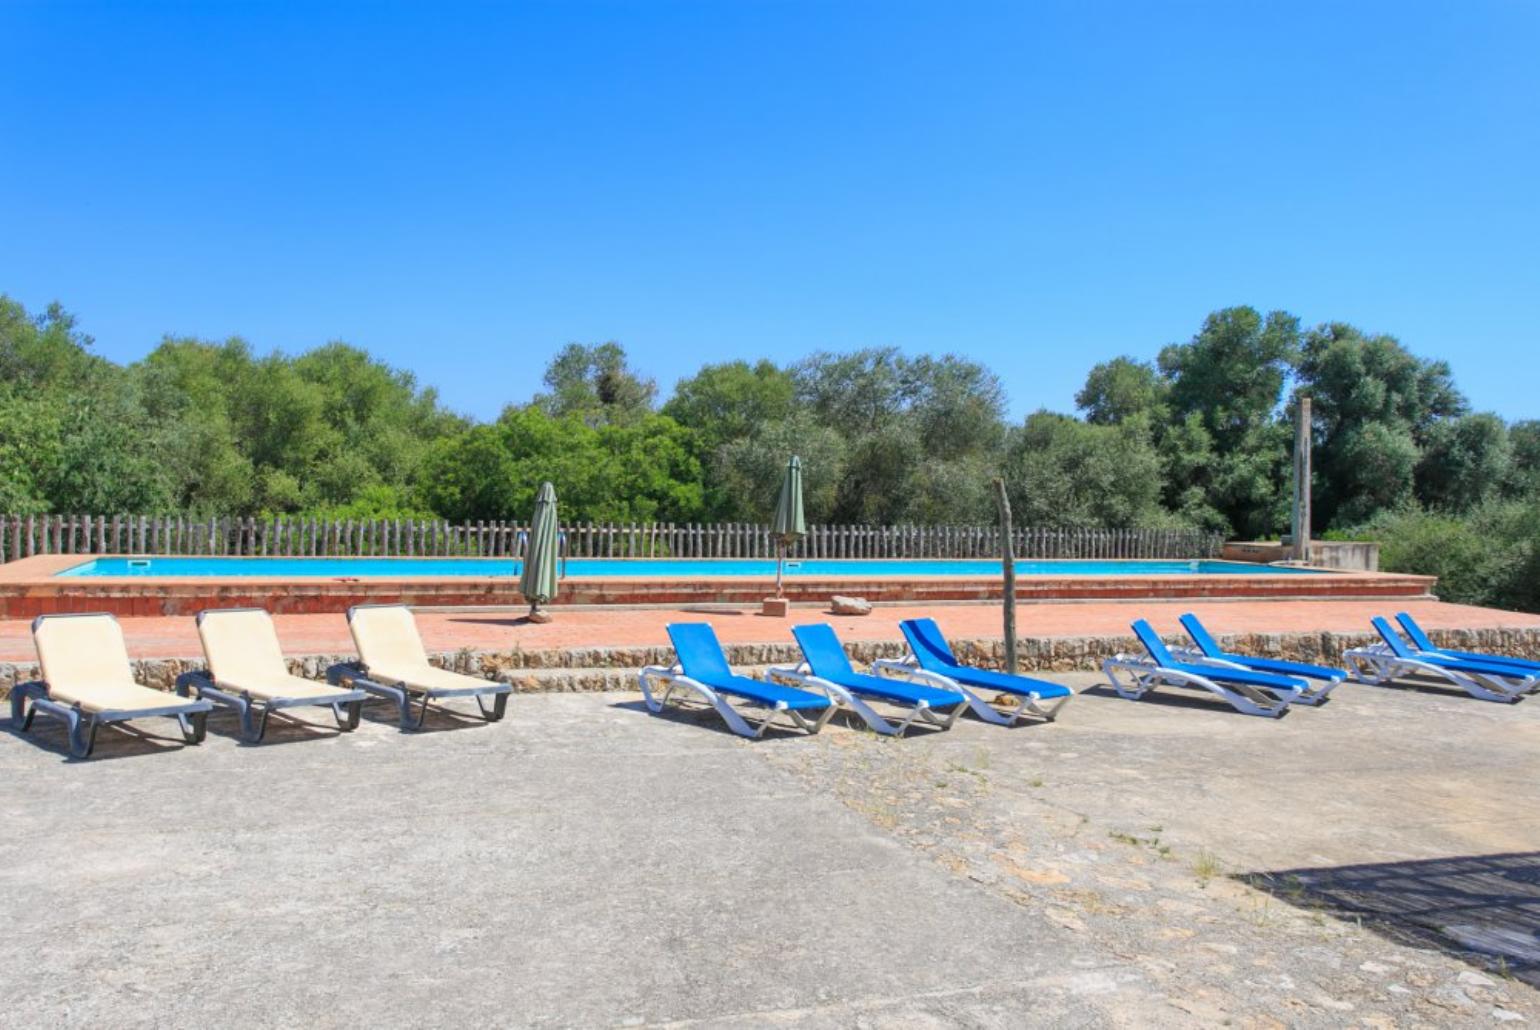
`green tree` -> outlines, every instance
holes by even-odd
[[[1435,422],[1428,430],[1416,470],[1416,488],[1419,498],[1429,507],[1458,512],[1468,510],[1500,494],[1508,478],[1512,454],[1507,426],[1501,418],[1492,413],[1479,413]]]
[[[549,392],[536,398],[536,403],[554,417],[576,416],[592,423],[629,421],[650,414],[657,390],[655,382],[630,368],[623,346],[613,341],[597,345],[567,344],[548,365],[543,380]]]
[[[662,409],[662,413],[695,432],[704,450],[711,453],[725,443],[748,436],[768,425],[786,420],[794,411],[794,384],[791,376],[766,359],[752,366],[742,361],[703,366],[696,374],[679,381],[674,394]]]
[[[1422,446],[1439,421],[1464,415],[1467,402],[1456,389],[1447,363],[1419,359],[1389,335],[1367,335],[1347,324],[1327,322],[1305,334],[1298,374],[1298,392],[1312,397],[1317,494],[1315,503],[1318,526],[1345,526],[1372,517],[1378,505],[1393,507],[1406,503],[1415,485],[1414,475]],[[1377,474],[1388,478],[1377,484],[1371,478]]]
[[[1138,421],[1118,426],[1092,425],[1066,415],[1040,411],[1028,417],[1011,441],[1007,463],[1007,486],[1013,512],[1021,525],[1056,527],[1128,527],[1169,523],[1160,506],[1160,459]]]
[[[1508,490],[1511,495],[1522,496],[1540,493],[1540,420],[1524,420],[1512,424],[1509,428],[1509,436],[1511,447]]]
[[[805,515],[812,524],[834,521],[836,496],[845,475],[846,443],[837,431],[818,424],[805,412],[794,412],[783,420],[763,423],[751,433],[722,445],[713,456],[710,473],[720,501],[711,516],[726,521],[770,522],[788,457],[796,453],[802,460]]]
[[[1135,417],[1144,417],[1153,425],[1163,425],[1167,420],[1167,396],[1170,385],[1153,365],[1125,356],[1094,366],[1088,375],[1085,385],[1075,397],[1077,407],[1084,412],[1087,422],[1100,425],[1113,425]]]
[[[1166,346],[1159,355],[1158,364],[1169,384],[1168,401],[1177,420],[1197,413],[1223,454],[1244,446],[1257,428],[1274,421],[1287,377],[1297,358],[1299,346],[1298,318],[1276,310],[1264,318],[1252,307],[1232,307],[1210,314],[1191,342]]]

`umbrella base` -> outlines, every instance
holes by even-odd
[[[784,598],[772,598],[763,598],[762,602],[761,615],[786,618],[789,613],[789,601]]]

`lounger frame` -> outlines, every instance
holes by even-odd
[[[1381,638],[1380,642],[1344,651],[1343,661],[1360,682],[1385,686],[1407,675],[1420,675],[1446,681],[1478,699],[1502,703],[1515,703],[1540,684],[1540,674],[1526,674],[1517,669],[1512,676],[1501,672],[1502,666],[1482,668],[1483,663],[1416,653],[1401,640],[1385,618],[1377,617],[1370,622]],[[1467,665],[1464,669],[1451,667],[1451,663]]]
[[[184,742],[189,745],[201,744],[206,736],[206,720],[213,702],[204,702],[204,707],[190,710],[186,701],[157,708],[126,711],[106,710],[94,713],[50,698],[46,681],[31,681],[14,686],[11,693],[11,722],[23,732],[29,730],[38,711],[65,722],[68,730],[70,755],[76,758],[86,759],[92,754],[98,728],[106,724],[155,717],[175,717],[178,721]]]
[[[1501,677],[1452,669],[1417,657],[1397,656],[1384,646],[1376,644],[1344,651],[1343,657],[1358,682],[1374,685],[1389,685],[1408,675],[1421,675],[1444,680],[1480,700],[1508,703],[1517,702],[1533,689],[1535,677]]]
[[[1410,649],[1420,656],[1471,662],[1495,666],[1501,669],[1513,667],[1519,675],[1536,677],[1536,685],[1530,692],[1540,691],[1540,661],[1504,655],[1494,655],[1443,648],[1437,646],[1426,635],[1410,614],[1402,612],[1395,616],[1409,642]]]
[[[184,742],[189,745],[200,745],[206,738],[206,719],[213,706],[212,702],[183,700],[157,708],[87,712],[74,703],[67,703],[51,698],[47,682],[40,680],[18,684],[12,688],[10,700],[12,724],[22,732],[29,730],[38,711],[67,724],[70,756],[81,759],[88,758],[93,752],[97,731],[102,725],[156,717],[176,717]],[[98,617],[101,613],[59,613],[35,617],[31,625],[34,635],[40,623],[47,619]]]
[[[219,683],[210,669],[186,671],[176,678],[175,687],[177,694],[186,697],[195,691],[198,698],[207,699],[222,707],[234,710],[239,717],[243,742],[259,743],[264,739],[269,717],[273,711],[305,706],[330,706],[340,731],[349,733],[358,727],[362,703],[368,695],[363,690],[353,690],[344,695],[330,698],[312,698],[275,696],[258,698],[236,687]],[[260,608],[231,608],[212,610],[218,612],[267,611]],[[209,611],[201,611],[195,618],[200,627]]]
[[[1147,655],[1118,653],[1103,661],[1102,671],[1117,694],[1131,700],[1140,700],[1160,686],[1190,687],[1208,691],[1241,713],[1269,718],[1281,717],[1301,692],[1276,691],[1239,683],[1222,683],[1203,675],[1160,665]]]
[[[1216,669],[1227,669],[1244,672],[1272,671],[1256,669],[1240,661],[1209,655],[1195,648],[1171,647],[1171,655],[1178,661],[1184,664],[1212,666]],[[1308,689],[1298,691],[1289,703],[1316,706],[1325,701],[1332,690],[1348,677],[1344,672],[1340,678],[1320,681],[1318,686],[1312,686]],[[1309,682],[1310,678],[1301,673],[1286,673],[1279,672],[1271,674],[1296,677]]]
[[[735,734],[753,739],[761,738],[779,714],[786,714],[794,727],[816,735],[839,707],[831,701],[816,720],[810,720],[798,710],[789,708],[783,700],[768,705],[745,698],[746,703],[767,709],[765,716],[753,724],[726,700],[723,694],[702,682],[684,674],[681,664],[670,666],[652,665],[642,668],[638,674],[639,685],[649,712],[660,715],[671,704],[681,706],[675,695],[681,689],[696,696],[719,714]],[[654,696],[654,687],[662,687],[660,698]]]
[[[1184,664],[1208,665],[1240,671],[1263,672],[1276,675],[1295,677],[1306,683],[1306,688],[1300,691],[1291,703],[1317,706],[1326,700],[1333,689],[1349,677],[1347,670],[1331,670],[1336,674],[1327,679],[1304,671],[1310,665],[1293,662],[1283,663],[1294,667],[1288,670],[1263,667],[1248,663],[1245,656],[1235,655],[1221,651],[1218,655],[1205,650],[1196,631],[1208,632],[1191,614],[1182,616],[1181,623],[1184,629],[1193,640],[1195,647],[1173,646],[1169,648],[1173,658]],[[1196,624],[1197,631],[1188,623],[1189,618]],[[1212,641],[1217,648],[1217,641]]]
[[[813,674],[809,663],[803,662],[793,666],[773,666],[767,670],[767,676],[807,690],[824,693],[832,701],[859,716],[871,730],[883,735],[900,736],[917,721],[944,730],[950,728],[970,703],[965,693],[961,701],[947,710],[939,711],[923,698],[906,708],[902,702],[888,698],[877,699],[882,703],[902,709],[907,713],[901,721],[895,723],[885,718],[862,699],[858,692],[834,681]]]
[[[485,681],[485,685],[446,688],[417,686],[404,679],[388,678],[371,673],[366,663],[362,660],[334,664],[326,670],[326,681],[333,686],[347,685],[391,702],[397,707],[400,730],[413,731],[422,728],[430,702],[453,698],[474,697],[482,718],[489,723],[499,722],[504,716],[512,689],[512,684]],[[350,627],[357,612],[370,609],[392,609],[406,607],[399,604],[358,604],[349,608],[347,615]],[[420,703],[413,714],[413,695],[420,696]],[[489,695],[494,698],[490,708],[484,699]]]
[[[420,688],[402,680],[383,681],[372,677],[362,662],[344,662],[328,667],[326,674],[327,683],[338,686],[348,686],[391,702],[397,707],[399,727],[404,731],[414,731],[422,728],[430,702],[452,698],[475,697],[482,718],[489,723],[497,722],[504,717],[513,685],[488,682],[485,687],[445,688]],[[413,695],[421,696],[414,715]],[[490,708],[484,698],[489,695],[494,697]]]
[[[179,675],[176,680],[176,693],[185,697],[196,691],[197,697],[236,711],[240,721],[242,739],[247,743],[259,743],[264,739],[269,717],[272,712],[289,708],[308,706],[326,706],[331,708],[340,731],[350,732],[357,728],[360,720],[361,706],[368,695],[360,688],[334,698],[309,698],[287,697],[256,698],[246,691],[221,686],[207,670],[192,670]]]
[[[908,680],[961,694],[964,698],[966,707],[982,720],[998,725],[1010,726],[1030,718],[1045,722],[1054,722],[1059,710],[1073,698],[1073,694],[1067,695],[1048,705],[1038,693],[1028,691],[1018,692],[1002,690],[998,693],[1017,699],[1016,705],[1003,705],[986,700],[970,686],[943,674],[922,668],[916,656],[912,652],[899,659],[879,659],[872,663],[873,674]]]

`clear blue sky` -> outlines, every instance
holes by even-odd
[[[1003,376],[1015,416],[1042,406],[1066,410],[1092,362],[1188,338],[1209,310],[1242,302],[1394,333],[1417,353],[1448,358],[1474,405],[1513,417],[1540,417],[1540,4],[1519,0],[1462,3],[1166,4],[663,2],[428,5],[97,4],[0,1],[0,289],[34,308],[59,298],[114,360],[142,357],[165,333],[245,337],[264,352],[346,339],[415,372],[458,410],[486,417],[536,391],[539,368],[563,342],[618,339],[665,390],[702,362],[891,344],[910,352],[956,351],[986,362]]]

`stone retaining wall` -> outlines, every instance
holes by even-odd
[[[635,688],[635,670],[650,664],[669,664],[673,659],[672,649],[662,646],[445,652],[432,656],[435,664],[458,672],[513,684],[520,692],[625,690]],[[1017,646],[1024,672],[1096,671],[1105,657],[1117,652],[1140,652],[1140,646],[1132,636],[1024,637]],[[1309,633],[1224,635],[1219,639],[1225,648],[1241,653],[1339,666],[1343,650],[1374,642],[1377,638],[1365,633]],[[1431,631],[1435,644],[1456,649],[1540,659],[1540,628]],[[794,643],[727,644],[728,657],[734,666],[757,669],[801,660]],[[137,681],[159,689],[171,690],[179,673],[204,667],[198,658],[137,659],[133,663]],[[998,638],[955,640],[956,653],[965,662],[997,669],[1003,665],[1004,643]],[[879,658],[901,658],[906,650],[901,641],[855,642],[848,649],[854,663],[861,666]],[[351,654],[293,657],[288,662],[295,675],[320,679],[330,665],[355,659]],[[0,698],[8,695],[12,685],[39,677],[37,663],[0,663]],[[1168,642],[1182,642],[1173,635]]]

